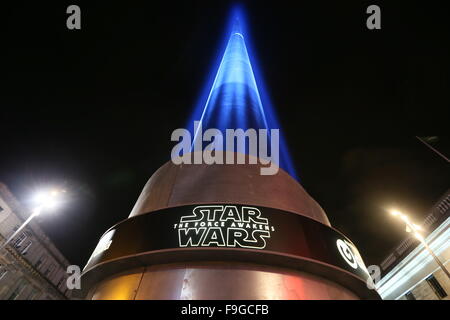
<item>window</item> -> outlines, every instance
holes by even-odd
[[[15,300],[20,295],[23,290],[25,286],[25,281],[23,280],[21,280],[18,285],[12,293],[8,299],[9,300]]]
[[[0,279],[2,279],[8,272],[8,271],[5,265],[1,264],[0,265]]]
[[[25,254],[29,251],[28,250],[31,246],[33,242],[31,241],[32,240],[28,241],[26,245],[24,247],[21,252],[22,255],[27,255]]]
[[[28,295],[26,299],[27,300],[33,300],[35,299],[39,292],[36,288],[33,287],[29,294]]]
[[[414,295],[411,291],[410,291],[406,293],[405,296],[407,300],[416,300],[415,296]]]
[[[48,277],[54,270],[55,269],[55,265],[52,263],[47,269],[44,274]]]
[[[435,275],[430,275],[426,280],[435,292],[440,299],[447,297],[447,294],[444,289],[437,280],[434,276]]]
[[[42,255],[37,262],[35,267],[38,268],[45,263],[46,259],[47,258],[43,255]]]
[[[57,284],[57,288],[60,288],[63,283],[65,279],[65,278],[63,275],[58,282]]]
[[[13,243],[13,246],[16,248],[20,248],[22,244],[25,240],[27,237],[27,236],[24,231],[23,233],[20,234]]]

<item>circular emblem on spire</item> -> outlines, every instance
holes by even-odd
[[[348,244],[339,238],[336,243],[339,252],[344,259],[352,268],[357,269],[358,267],[358,263],[352,250]]]

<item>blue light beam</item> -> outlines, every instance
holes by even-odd
[[[190,129],[194,120],[200,120],[203,132],[210,128],[216,128],[225,133],[225,129],[235,129],[240,128],[244,130],[251,128],[256,130],[261,129],[280,129],[279,123],[273,110],[270,106],[268,99],[262,100],[258,87],[253,68],[244,37],[243,27],[243,16],[241,11],[234,9],[231,32],[228,33],[228,42],[206,101],[194,110],[189,127]],[[280,132],[280,161],[278,165],[296,179],[297,177],[285,142]],[[200,132],[190,132],[195,139]]]

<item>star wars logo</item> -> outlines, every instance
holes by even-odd
[[[275,231],[274,227],[270,225],[268,219],[261,216],[261,211],[255,207],[226,205],[204,205],[193,208],[192,215],[182,216],[179,223],[174,224],[174,229],[178,230],[179,244],[180,247],[237,247],[259,249],[264,249],[266,246],[266,239],[270,238],[271,232]]]

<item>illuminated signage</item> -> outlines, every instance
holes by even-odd
[[[173,207],[155,211],[127,219],[116,225],[106,232],[85,268],[85,272],[105,262],[120,259],[130,259],[135,256],[142,260],[144,256],[152,263],[161,263],[214,260],[228,260],[300,268],[304,270],[311,267],[311,271],[325,275],[334,270],[341,270],[354,275],[361,280],[365,287],[369,275],[355,246],[343,234],[331,227],[302,215],[272,208],[237,204],[220,204],[216,203]]]
[[[193,208],[192,214],[181,216],[180,221],[173,226],[178,231],[179,247],[208,247],[212,246],[225,247],[237,247],[259,249],[264,249],[266,246],[266,239],[270,238],[271,232],[275,231],[274,227],[270,225],[268,219],[263,217],[260,210],[254,207],[244,206],[239,207],[232,205],[206,205]]]
[[[354,269],[360,269],[364,272],[368,274],[369,274],[359,253],[355,246],[353,244],[346,240],[339,239],[335,242],[339,252],[344,260],[348,265]]]

